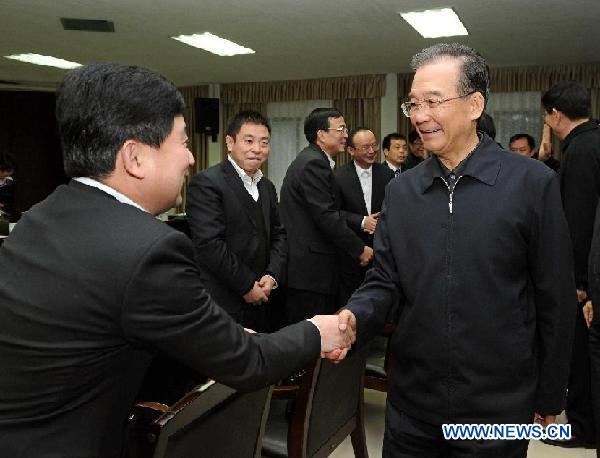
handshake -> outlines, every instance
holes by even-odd
[[[343,310],[336,315],[316,315],[311,320],[319,329],[321,337],[321,357],[329,359],[335,362],[343,360],[352,345],[356,340],[356,319],[353,313],[348,310]]]

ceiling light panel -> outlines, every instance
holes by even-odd
[[[170,37],[176,40],[194,47],[199,48],[220,56],[231,56],[243,54],[255,54],[254,50],[242,46],[229,40],[220,37],[209,32],[206,32],[201,34],[185,35]]]
[[[399,13],[423,38],[433,38],[468,35],[468,32],[457,15],[452,8],[442,8],[440,9],[433,9],[417,12]]]
[[[77,63],[58,58],[51,56],[42,55],[33,53],[29,53],[25,54],[17,54],[6,56],[6,58],[32,64],[38,65],[55,67],[63,69],[73,69],[81,66],[82,64]]]

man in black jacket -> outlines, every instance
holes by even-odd
[[[348,225],[369,247],[373,247],[373,234],[375,230],[385,192],[385,186],[395,176],[391,169],[380,163],[376,162],[379,152],[378,144],[375,136],[372,131],[364,127],[359,127],[349,133],[347,144],[347,150],[354,161],[334,171],[340,200],[340,207]],[[340,268],[340,284],[338,296],[338,303],[343,306],[351,295],[363,281],[368,266],[361,266],[347,255],[343,255]],[[397,139],[388,136],[384,144],[388,149],[396,147],[389,144]],[[404,150],[406,158],[406,140],[402,140],[404,144]]]
[[[562,162],[560,173],[562,203],[569,227],[573,246],[574,270],[577,289],[577,314],[570,371],[566,412],[568,420],[572,427],[572,437],[571,441],[556,444],[567,446],[592,446],[594,442],[595,423],[591,401],[590,370],[588,343],[588,331],[584,321],[582,308],[587,299],[588,262],[598,199],[600,195],[600,128],[597,123],[590,120],[591,102],[588,88],[574,81],[562,81],[550,88],[542,97],[542,104],[545,110],[544,121],[561,140]]]
[[[304,130],[309,146],[300,152],[288,168],[282,185],[280,207],[282,220],[287,233],[289,249],[287,271],[286,310],[289,322],[296,322],[313,315],[315,310],[331,313],[339,308],[336,298],[339,278],[339,253],[344,252],[358,264],[365,266],[371,261],[373,250],[347,226],[346,221],[340,211],[340,203],[336,192],[333,171],[335,164],[333,157],[345,149],[348,130],[342,114],[334,108],[317,108],[305,119]]]
[[[128,415],[153,354],[167,355],[195,371],[238,389],[250,390],[271,384],[312,362],[323,351],[349,343],[352,337],[340,334],[337,316],[313,318],[271,335],[248,334],[216,304],[202,286],[194,260],[192,242],[154,217],[181,201],[181,189],[193,157],[187,146],[183,97],[172,84],[151,71],[133,66],[102,63],[82,67],[66,75],[57,95],[57,117],[64,154],[65,172],[74,179],[67,185],[58,187],[48,198],[28,211],[0,249],[0,433],[0,454],[7,457],[86,457],[119,458],[122,454]]]
[[[254,111],[242,111],[232,118],[227,129],[226,143],[229,154],[221,163],[198,173],[190,182],[187,198],[186,210],[195,251],[195,257],[205,286],[214,299],[239,323],[254,330],[264,332],[270,329],[267,304],[272,292],[283,280],[287,248],[285,232],[280,222],[275,186],[262,174],[260,168],[268,157],[270,145],[270,126],[266,118]]]
[[[526,454],[527,440],[501,440],[499,435],[486,440],[452,440],[441,431],[444,423],[506,424],[539,422],[548,425],[563,408],[573,326],[575,290],[567,225],[561,208],[558,176],[542,164],[503,150],[485,134],[477,135],[476,124],[484,109],[490,87],[486,61],[472,49],[460,44],[436,44],[419,52],[411,61],[415,73],[408,101],[401,106],[434,156],[389,183],[375,234],[373,267],[340,316],[340,321],[357,327],[359,344],[381,329],[389,309],[399,299],[399,318],[392,337],[391,370],[383,457],[421,457],[426,456],[523,458]]]

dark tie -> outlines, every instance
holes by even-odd
[[[401,173],[401,172],[400,168],[399,168],[395,170],[394,173],[394,177],[396,177],[400,175]]]

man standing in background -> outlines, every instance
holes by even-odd
[[[357,264],[365,266],[371,262],[373,250],[347,226],[346,220],[341,213],[333,171],[335,164],[333,157],[345,149],[348,131],[343,115],[334,108],[317,108],[310,113],[304,122],[304,132],[309,146],[302,150],[288,168],[282,185],[280,207],[282,221],[286,229],[289,247],[287,272],[286,307],[289,322],[293,323],[313,315],[315,310],[331,313],[339,308],[336,298],[339,281],[339,253],[344,252]]]

